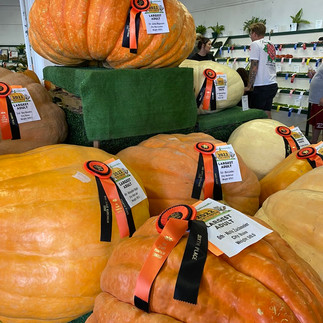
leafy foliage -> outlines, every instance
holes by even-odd
[[[301,23],[305,24],[309,24],[311,23],[307,20],[302,19],[303,11],[302,7],[296,14],[295,16],[290,16],[292,19],[292,23],[296,23],[300,24]]]
[[[250,29],[250,25],[254,23],[262,23],[266,25],[266,19],[262,19],[257,17],[252,16],[252,18],[248,20],[245,21],[243,25],[243,31],[247,31],[249,34]]]
[[[211,26],[207,27],[207,29],[211,29],[213,32],[217,33],[218,36],[222,34],[222,33],[225,29],[225,26],[223,25],[219,25],[217,22],[216,26]]]
[[[203,35],[205,34],[207,29],[206,26],[202,25],[198,25],[196,28],[196,33],[200,33],[199,34]]]

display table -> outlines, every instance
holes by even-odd
[[[212,114],[202,115],[197,115],[196,105],[193,87],[193,69],[187,68],[173,68],[130,70],[112,70],[103,68],[75,67],[49,66],[44,69],[44,79],[55,85],[50,91],[54,102],[61,106],[66,114],[69,131],[66,143],[88,146],[94,145],[108,152],[114,154],[127,147],[135,145],[152,136],[161,133],[189,133],[199,131],[207,133],[219,140],[227,141],[232,131],[241,124],[247,121],[259,118],[267,118],[266,114],[260,110],[252,110],[242,111],[242,107],[232,107]]]

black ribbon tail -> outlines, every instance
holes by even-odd
[[[214,179],[213,194],[213,198],[216,200],[222,200],[223,197],[221,184],[220,180],[220,176],[217,161],[213,154],[212,156],[213,165],[214,173]]]
[[[186,302],[193,304],[197,304],[198,293],[206,259],[208,247],[208,241],[207,228],[205,222],[196,220],[190,222],[190,231],[181,265],[176,282],[174,294],[174,299]]]
[[[111,205],[106,194],[99,178],[95,177],[97,184],[99,196],[101,213],[101,228],[100,241],[104,241],[109,242],[111,241],[112,231],[112,210]]]
[[[205,79],[199,92],[196,98],[197,109],[198,108],[199,108],[203,100],[205,94],[206,84],[206,79]]]
[[[19,126],[15,112],[12,105],[11,101],[8,96],[6,97],[8,113],[10,128],[11,128],[12,140],[21,139]]]
[[[148,303],[135,295],[134,298],[134,305],[138,308],[148,313],[149,313],[149,303]]]
[[[140,22],[140,18],[141,12],[138,12],[135,17],[135,27],[136,41],[138,47],[139,32]],[[135,49],[130,49],[130,52],[136,54],[137,52],[137,48]]]
[[[215,85],[213,80],[212,89],[210,103],[210,109],[211,111],[215,111],[216,109],[216,90]]]
[[[130,13],[131,7],[128,12],[127,18],[126,21],[124,30],[122,43],[122,47],[129,48],[130,46]]]
[[[201,194],[203,185],[205,180],[205,174],[204,165],[203,156],[200,152],[199,156],[198,165],[196,173],[196,176],[194,181],[192,193],[191,197],[197,199],[199,199]]]

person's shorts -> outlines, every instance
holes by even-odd
[[[309,124],[314,126],[316,130],[317,129],[323,129],[323,106],[321,106],[317,104],[311,104],[310,112],[310,116],[308,122]]]
[[[250,108],[261,109],[266,111],[270,111],[272,108],[273,99],[277,93],[278,87],[277,83],[261,86],[255,86],[249,96],[249,106]]]

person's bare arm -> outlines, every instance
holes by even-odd
[[[250,91],[254,84],[258,69],[259,63],[259,61],[257,60],[251,60],[249,72],[249,78],[247,87],[245,87],[245,91]]]

